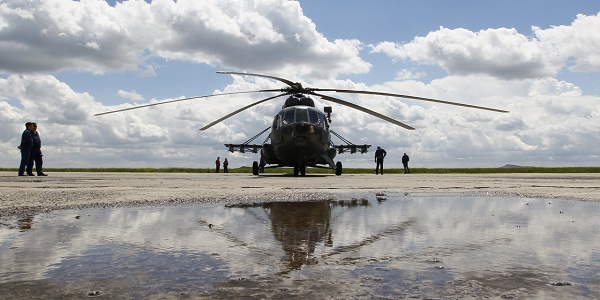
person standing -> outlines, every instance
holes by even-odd
[[[402,158],[402,162],[404,169],[404,173],[406,174],[410,173],[409,166],[408,168],[409,157],[405,152]]]
[[[228,163],[229,165],[227,158],[225,158],[223,164],[223,169],[224,173],[228,173]]]
[[[221,165],[220,161],[220,157],[217,157],[216,162],[215,160],[216,169],[216,173],[219,173],[220,169],[220,165]]]
[[[32,175],[33,173],[33,166],[35,161],[35,165],[36,171],[38,176],[48,176],[43,171],[42,167],[43,163],[41,147],[41,139],[39,134],[37,130],[37,125],[34,121],[31,126],[32,126],[31,132],[33,143],[30,154],[29,161],[27,167],[27,174]]]
[[[375,152],[375,156],[376,168],[375,173],[378,174],[380,169],[381,172],[381,175],[383,175],[383,163],[384,159],[387,154],[387,152],[379,146],[377,146],[377,150]]]
[[[26,129],[22,134],[21,144],[17,147],[19,148],[21,153],[21,160],[19,169],[18,176],[25,176],[25,170],[29,162],[30,155],[31,153],[31,149],[33,145],[32,130],[32,122],[26,122],[25,125]],[[28,173],[29,176],[34,176],[34,173]]]

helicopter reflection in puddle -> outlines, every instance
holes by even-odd
[[[263,208],[270,221],[271,231],[274,237],[281,245],[285,254],[285,269],[280,273],[285,273],[296,270],[300,270],[303,266],[318,264],[318,257],[322,258],[351,251],[362,246],[368,245],[385,235],[392,234],[406,228],[412,221],[401,222],[367,237],[363,239],[344,246],[334,246],[334,238],[332,232],[332,211],[339,206],[347,209],[371,207],[371,203],[366,199],[350,199],[352,200],[296,202],[274,202],[255,204],[239,204],[225,206],[234,209]],[[321,244],[328,250],[320,255],[315,255],[316,249]],[[377,200],[380,204],[386,198],[378,197]]]

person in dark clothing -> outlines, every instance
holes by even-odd
[[[225,158],[223,164],[223,169],[224,173],[228,173],[228,163],[229,165],[227,158]]]
[[[19,148],[21,153],[21,161],[18,173],[18,176],[25,176],[25,170],[29,161],[31,151],[33,144],[32,131],[32,123],[30,122],[25,123],[26,128],[22,135],[21,144],[17,147]],[[28,173],[29,176],[34,176],[34,173]]]
[[[219,173],[221,163],[220,161],[220,157],[217,157],[216,161],[215,162],[216,169],[216,173]]]
[[[377,146],[377,150],[375,152],[375,156],[376,168],[375,173],[378,174],[380,169],[381,172],[381,175],[383,175],[383,163],[384,159],[387,154],[387,152],[379,146]]]
[[[410,173],[409,166],[408,168],[409,157],[405,152],[402,158],[402,162],[404,169],[404,173],[406,174]]]
[[[29,160],[27,167],[27,175],[33,175],[33,166],[35,161],[35,165],[36,171],[38,176],[48,176],[43,171],[42,167],[43,163],[41,147],[41,139],[39,134],[37,131],[37,124],[32,122],[32,128],[31,133],[33,141],[33,145],[31,149]]]

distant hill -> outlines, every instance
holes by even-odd
[[[532,166],[522,166],[510,164],[507,164],[501,167],[499,168],[532,168]]]

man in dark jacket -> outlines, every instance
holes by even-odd
[[[43,163],[41,147],[41,139],[39,134],[37,131],[37,125],[34,121],[32,124],[31,136],[32,136],[33,143],[30,154],[29,161],[27,167],[27,174],[33,175],[33,166],[35,161],[36,172],[38,176],[48,176],[43,171],[42,167]]]
[[[376,172],[374,173],[378,174],[379,172],[380,169],[381,171],[381,175],[383,175],[383,163],[384,159],[387,154],[386,151],[379,146],[377,146],[377,150],[375,152]]]
[[[21,161],[18,173],[19,176],[25,176],[24,172],[26,168],[29,161],[31,151],[33,144],[32,131],[32,123],[30,121],[25,124],[26,128],[22,135],[21,144],[17,147],[19,148],[21,153]],[[32,172],[27,174],[31,176],[35,176]]]
[[[404,173],[406,174],[410,173],[409,166],[408,168],[409,157],[405,152],[402,158],[402,161],[404,169]]]

